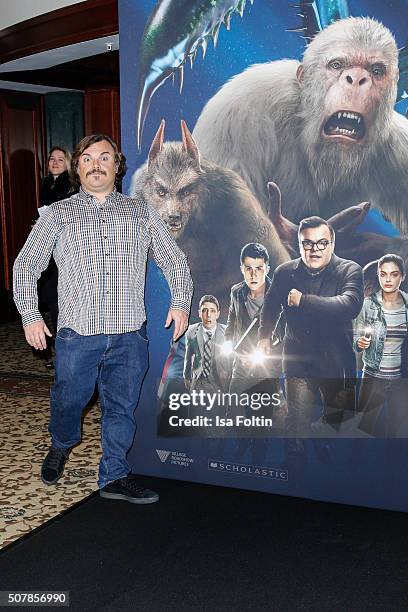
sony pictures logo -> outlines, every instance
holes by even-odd
[[[273,468],[265,466],[257,466],[221,461],[217,461],[209,459],[208,464],[208,469],[221,472],[238,475],[249,476],[274,479],[282,481],[288,481],[288,470],[279,468]]]
[[[161,449],[156,449],[157,455],[161,463],[165,464],[166,462],[172,465],[183,467],[190,467],[194,463],[194,459],[188,456],[185,452],[179,451],[173,451]]]

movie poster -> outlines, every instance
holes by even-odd
[[[170,297],[164,277],[152,258],[149,262],[146,289],[150,365],[137,413],[138,431],[129,457],[134,472],[346,503],[407,510],[408,418],[406,414],[408,300],[405,278],[408,214],[408,58],[408,5],[405,0],[374,2],[346,0],[290,3],[283,0],[219,0],[200,2],[119,0],[122,148],[129,164],[123,191],[146,199],[157,211],[188,258],[195,288],[189,329],[179,343],[172,342],[172,331],[164,328]]]

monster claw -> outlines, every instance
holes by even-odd
[[[197,47],[193,52],[189,54],[190,63],[191,69],[193,69],[193,65],[197,55]]]
[[[347,0],[330,0],[330,3],[325,0],[300,0],[298,5],[292,6],[299,11],[298,15],[302,20],[303,28],[298,30],[294,29],[288,31],[306,31],[306,39],[309,43],[318,32],[322,30],[330,24],[339,19],[345,18],[349,16],[349,12]]]
[[[202,43],[201,41],[202,52],[202,56],[204,60],[206,54],[208,43],[206,38],[203,38]]]
[[[237,11],[240,15],[242,19],[243,16],[246,3],[246,0],[240,0],[240,1],[237,7]]]
[[[224,18],[224,23],[226,27],[226,28],[229,32],[230,28],[231,16],[232,11],[228,11],[225,15]]]
[[[214,48],[216,47],[218,41],[218,37],[221,23],[219,23],[215,25],[211,33],[213,38]]]
[[[220,26],[223,21],[229,31],[231,15],[237,11],[242,17],[247,0],[158,0],[155,8],[150,16],[143,33],[140,52],[138,101],[136,110],[137,122],[137,143],[140,151],[142,134],[151,99],[155,92],[167,79],[178,71],[180,76],[180,91],[182,90],[184,66],[188,57],[192,68],[199,45],[205,58],[209,35],[213,37],[214,46],[216,47]]]
[[[306,28],[302,27],[297,27],[299,28],[290,28],[286,30],[287,32],[298,33],[302,33],[306,31]]]
[[[183,88],[184,80],[184,65],[182,65],[178,68],[178,72],[180,80],[180,84],[179,93],[181,94]]]

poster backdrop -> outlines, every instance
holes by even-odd
[[[257,436],[253,427],[246,436],[239,428],[226,435],[199,435],[193,428],[180,428],[175,432],[168,427],[169,405],[163,413],[163,405],[171,390],[181,390],[185,345],[171,346],[171,331],[164,328],[169,302],[169,291],[162,275],[153,262],[149,262],[146,292],[150,346],[150,365],[137,414],[138,430],[129,458],[135,472],[164,477],[306,497],[323,500],[403,510],[408,510],[408,446],[406,437],[388,439],[383,436],[337,437],[328,440],[304,439],[302,459],[295,464],[289,460],[286,440],[279,435],[279,427]],[[251,66],[285,58],[300,60],[305,48],[304,32],[289,31],[306,24],[291,3],[285,0],[247,2],[241,18],[235,11],[231,16],[230,29],[220,26],[216,49],[210,41],[205,57],[199,47],[191,70],[189,58],[185,64],[184,75],[176,74],[173,86],[171,77],[160,84],[172,64],[177,64],[187,44],[194,44],[192,34],[215,28],[217,21],[207,22],[200,10],[211,7],[243,9],[244,2],[177,2],[173,0],[159,3],[166,17],[159,27],[152,27],[142,46],[143,31],[157,3],[153,1],[119,0],[122,149],[127,158],[129,170],[124,184],[125,192],[138,190],[137,182],[131,185],[132,175],[145,163],[151,144],[161,122],[165,118],[164,141],[181,141],[180,121],[184,120],[191,133],[205,105],[228,80]],[[239,260],[240,247],[252,240],[251,225],[258,217],[254,214],[245,219],[248,228],[248,240],[242,229],[236,227],[236,216],[228,221],[216,214],[213,208],[209,208],[196,232],[196,246],[180,244],[194,261],[195,283],[201,293],[216,294],[221,303],[221,313],[218,323],[225,324],[231,285],[243,281]],[[339,17],[347,15],[373,17],[386,25],[392,32],[400,49],[407,43],[408,3],[404,0],[351,0],[307,3],[309,14],[308,27],[324,26],[336,10]],[[359,229],[397,235],[399,231],[374,209]],[[401,76],[396,109],[401,115],[406,115],[408,104],[403,85],[407,81],[406,49],[400,59]],[[270,277],[280,254],[272,244]],[[197,303],[200,296],[196,291],[191,323],[198,322]],[[218,248],[220,233],[232,247],[226,251]],[[173,218],[173,233],[178,236],[177,225],[185,221]],[[267,154],[268,144],[265,140],[258,144]],[[176,380],[174,388],[169,387],[172,371]],[[275,96],[274,83],[270,83],[271,96]],[[242,138],[246,138],[245,127],[241,126]],[[258,123],[266,117],[258,113]],[[351,131],[353,125],[341,124]],[[138,135],[141,140],[140,151],[137,143]],[[188,203],[188,189],[183,195]],[[261,204],[259,216],[264,219]],[[190,12],[197,4],[197,12]]]

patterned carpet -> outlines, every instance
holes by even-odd
[[[72,451],[63,476],[55,486],[47,486],[42,483],[39,476],[41,464],[49,446],[48,425],[49,403],[48,396],[53,377],[45,367],[45,360],[37,356],[25,342],[21,326],[18,322],[0,326],[0,344],[2,355],[0,366],[0,407],[1,417],[0,440],[0,548],[9,544],[77,503],[97,489],[96,479],[100,450],[100,413],[96,404],[88,408],[83,421],[83,442]]]

